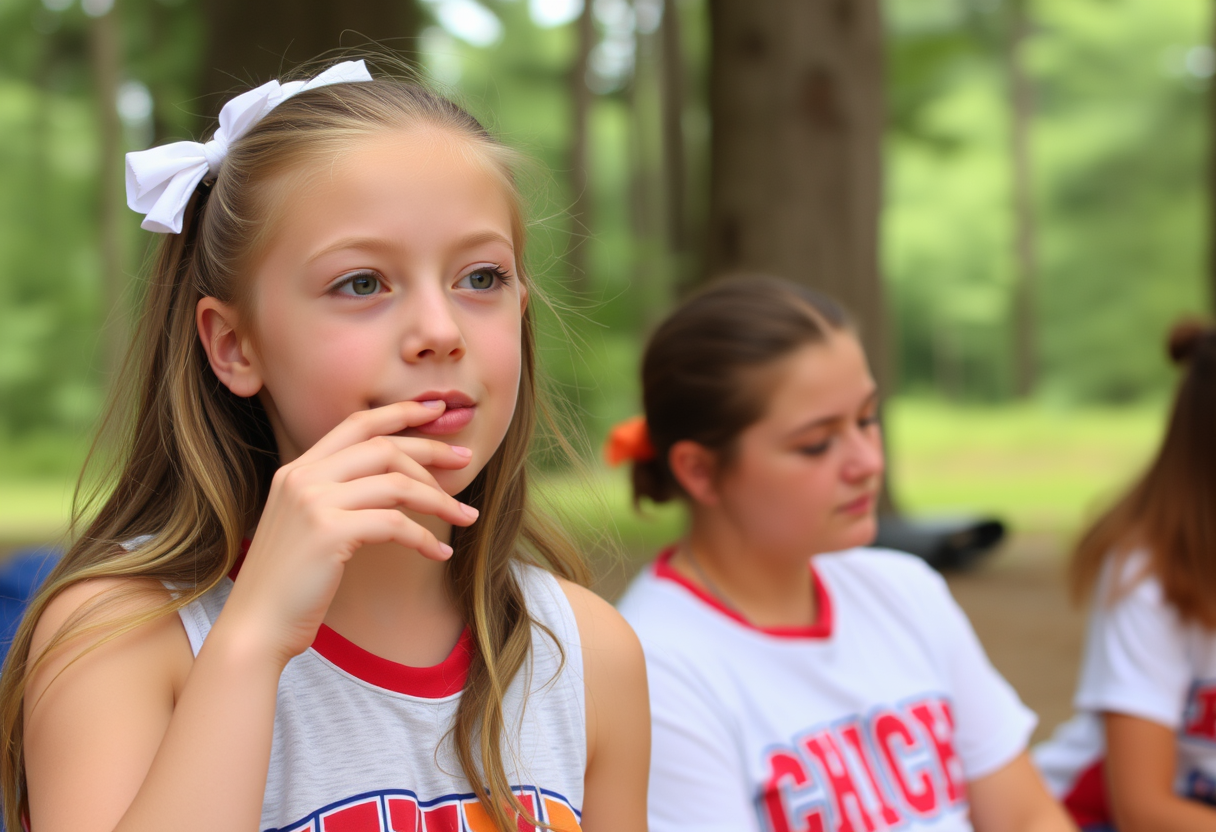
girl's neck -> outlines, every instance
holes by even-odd
[[[810,626],[816,622],[818,613],[809,566],[809,553],[764,551],[758,548],[729,523],[723,521],[715,514],[698,512],[694,516],[689,533],[679,546],[672,562],[672,567],[756,626],[785,628]]]
[[[325,623],[347,639],[381,658],[416,667],[432,666],[443,661],[457,642],[464,623],[449,591],[446,562],[430,560],[411,550],[396,544],[377,544],[362,547],[347,564],[341,583],[325,617]],[[433,517],[414,517],[444,541],[450,539],[450,527]]]

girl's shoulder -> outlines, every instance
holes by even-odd
[[[38,701],[54,683],[98,692],[127,680],[173,692],[180,691],[193,661],[187,636],[178,616],[170,611],[171,593],[157,580],[133,577],[111,577],[85,580],[69,586],[51,599],[38,619],[30,639],[29,666],[36,669],[31,678],[27,700]]]
[[[626,662],[634,655],[640,660],[641,648],[636,635],[631,627],[614,607],[595,592],[574,582],[558,577],[554,577],[569,605],[576,623],[584,654],[590,649],[599,652],[605,651]]]

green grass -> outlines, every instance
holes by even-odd
[[[1015,531],[1074,532],[1096,508],[1120,490],[1151,455],[1159,437],[1164,406],[1060,409],[1041,404],[986,406],[960,406],[922,398],[899,398],[889,403],[886,415],[893,487],[900,507],[913,514],[991,513],[1007,521]],[[684,519],[679,506],[647,507],[639,515],[631,505],[626,472],[606,469],[596,463],[587,477],[553,476],[541,482],[539,493],[586,547],[600,553],[620,548],[635,557],[649,552],[678,535]],[[0,467],[0,542],[24,542],[57,538],[66,526],[73,474],[40,471],[30,463]]]
[[[890,402],[886,419],[894,494],[901,508],[911,514],[990,512],[1007,521],[1015,531],[1045,531],[1070,534],[1123,489],[1151,457],[1158,443],[1166,408],[1164,403],[1123,408],[1054,408],[1040,404],[962,407],[929,400],[905,398]]]

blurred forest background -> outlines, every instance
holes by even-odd
[[[723,0],[573,0],[400,0],[358,3],[209,0],[0,0],[0,542],[46,539],[62,527],[68,483],[78,471],[140,292],[139,272],[152,241],[122,204],[122,151],[202,134],[227,94],[338,43],[357,47],[367,36],[416,60],[420,72],[539,162],[528,180],[533,203],[532,271],[568,311],[545,327],[543,361],[595,447],[612,423],[637,411],[637,359],[649,329],[681,294],[721,267],[756,264],[727,254],[735,233],[714,215],[714,122],[711,77],[724,69]],[[872,251],[883,292],[864,294],[878,310],[862,311],[885,388],[895,496],[911,512],[995,511],[1023,530],[1069,533],[1096,502],[1118,488],[1153,449],[1172,380],[1162,342],[1172,320],[1209,309],[1209,85],[1216,67],[1209,0],[885,0],[875,24],[876,165],[863,176],[881,200]],[[596,488],[566,488],[568,473],[551,472],[555,490],[591,525],[612,527],[637,550],[675,532],[679,520],[669,511],[636,520],[628,509],[624,474],[595,470]],[[825,90],[811,81],[804,92],[807,108],[830,119]],[[284,46],[249,49],[256,33],[283,27]],[[377,7],[390,23],[339,17],[360,6]],[[831,265],[806,263],[812,283]],[[798,271],[798,253],[774,263]]]

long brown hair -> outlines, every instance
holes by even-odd
[[[105,416],[102,435],[114,434],[115,457],[107,464],[100,435],[86,471],[101,469],[76,505],[75,518],[93,516],[30,605],[0,677],[0,774],[5,826],[17,830],[27,810],[23,740],[23,703],[29,679],[53,650],[74,638],[110,625],[97,613],[121,601],[112,595],[71,619],[35,661],[29,655],[34,626],[53,598],[74,584],[98,577],[141,577],[189,588],[143,615],[121,619],[121,633],[185,606],[215,586],[234,566],[247,530],[257,521],[279,459],[266,414],[256,398],[237,398],[215,378],[195,329],[195,307],[204,295],[240,305],[248,296],[243,277],[273,231],[283,176],[331,157],[362,137],[384,131],[423,127],[444,131],[468,144],[470,156],[499,178],[513,205],[512,227],[520,277],[534,299],[539,295],[523,269],[524,219],[513,171],[519,159],[463,109],[413,83],[388,77],[366,82],[328,86],[300,93],[277,107],[232,147],[213,183],[203,183],[192,199],[182,233],[163,237],[148,276],[143,309],[124,375]],[[455,601],[478,644],[450,736],[465,776],[500,831],[516,829],[512,814],[527,814],[511,791],[503,760],[505,690],[528,657],[534,624],[511,564],[516,559],[544,565],[565,578],[586,583],[586,565],[558,528],[532,511],[527,497],[528,451],[537,419],[548,415],[538,397],[532,303],[522,324],[520,389],[516,409],[502,444],[460,498],[481,510],[478,524],[454,531],[448,577]],[[151,542],[129,551],[121,544],[146,534]]]
[[[1149,567],[1161,584],[1165,598],[1183,618],[1216,629],[1216,413],[1216,328],[1190,320],[1175,325],[1168,340],[1168,354],[1183,370],[1162,444],[1151,464],[1131,489],[1092,525],[1077,544],[1071,566],[1071,580],[1074,597],[1080,602],[1091,594],[1107,558],[1124,558],[1133,551],[1144,550],[1149,554]]]
[[[664,320],[650,338],[642,360],[643,405],[649,437],[655,451],[652,458],[633,462],[632,477],[635,502],[643,497],[662,503],[684,494],[668,464],[669,449],[677,442],[688,438],[718,453],[724,465],[729,463],[736,439],[745,429],[763,417],[775,380],[766,377],[765,370],[805,345],[824,342],[832,332],[849,330],[850,323],[843,309],[830,298],[804,286],[768,276],[741,275],[722,278],[687,300]]]

